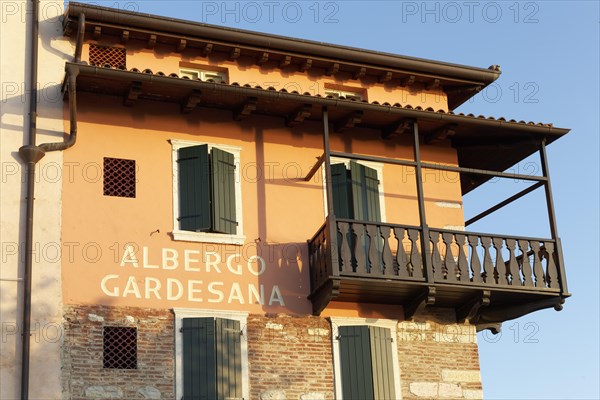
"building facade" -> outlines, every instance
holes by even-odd
[[[2,172],[0,206],[1,267],[0,272],[0,321],[2,328],[2,339],[0,343],[0,399],[15,399],[20,397],[24,298],[25,284],[24,279],[26,259],[26,208],[28,169],[18,150],[28,144],[33,120],[38,144],[60,140],[64,133],[63,99],[61,90],[65,62],[72,60],[74,47],[62,32],[63,1],[44,1],[37,5],[37,63],[43,67],[39,68],[32,59],[33,1],[15,1],[1,3],[0,46],[1,117],[0,128],[0,163]],[[33,221],[33,239],[30,255],[34,273],[31,281],[30,372],[35,378],[31,385],[30,398],[60,398],[62,393],[60,376],[62,340],[61,235],[61,217],[63,152],[47,153],[36,165],[34,179],[37,191],[37,206]],[[35,119],[31,118],[31,98],[36,99]],[[32,67],[37,77],[32,79]]]
[[[63,19],[64,36],[71,39],[73,59],[64,63],[64,129],[69,148],[57,152],[64,172],[58,192],[63,200],[57,212],[62,256],[59,264],[62,329],[60,378],[63,398],[316,399],[482,398],[476,335],[478,329],[498,330],[502,322],[547,307],[559,308],[568,295],[559,238],[555,236],[554,216],[544,147],[569,131],[548,125],[456,114],[451,111],[501,75],[497,66],[483,69],[341,47],[70,2]],[[553,237],[543,239],[470,232],[463,213],[462,196],[495,176],[528,179],[533,185],[507,201],[544,186]],[[502,171],[538,151],[544,166],[543,176],[520,176]]]

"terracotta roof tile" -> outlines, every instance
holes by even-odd
[[[477,116],[472,113],[455,113],[452,111],[446,111],[442,109],[434,110],[431,106],[424,109],[421,105],[414,106],[410,104],[405,104],[397,103],[391,104],[387,102],[381,103],[374,101],[370,102],[366,99],[358,100],[354,98],[346,98],[342,96],[334,100],[338,101],[355,102],[359,101],[363,103],[384,107],[389,107],[400,108],[410,110],[416,110],[429,113],[456,115],[479,120],[489,120],[505,122],[514,124],[540,126],[541,127],[553,127],[552,123],[536,123],[532,121],[527,122],[523,120],[518,121],[515,119],[508,120],[504,117],[498,117],[479,115]],[[251,88],[262,90],[276,91],[282,93],[300,94],[297,90],[289,92],[284,88],[277,90],[273,85],[264,90],[260,85],[253,86],[247,83],[243,85],[237,82],[233,82],[229,84],[221,82],[219,84],[238,87]],[[175,72],[168,75],[160,71],[154,74],[151,69],[145,69],[142,71],[134,67],[129,69],[129,72],[149,74],[177,79],[182,79],[191,80],[186,76],[179,77]],[[312,94],[308,91],[301,94],[307,96],[334,99],[331,95],[325,97],[320,94]],[[108,64],[104,66],[97,66],[94,68],[115,69],[113,70],[126,69],[123,67],[113,67]],[[197,79],[203,82],[217,83],[213,79],[203,80]],[[87,63],[83,62],[81,63],[87,66]]]

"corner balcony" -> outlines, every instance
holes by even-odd
[[[424,307],[430,305],[455,308],[458,321],[467,320],[482,327],[488,327],[548,307],[561,308],[564,292],[562,283],[564,274],[560,240],[500,235],[483,233],[429,228],[424,227],[330,218],[308,242],[310,262],[311,296],[315,312],[319,312],[332,300],[340,301],[399,304],[404,306],[406,319],[410,319]]]
[[[498,332],[502,323],[545,308],[561,310],[564,299],[570,296],[567,287],[560,239],[558,238],[546,154],[546,141],[543,137],[538,143],[510,140],[514,148],[528,146],[529,155],[539,151],[542,176],[516,174],[503,172],[507,168],[481,157],[475,161],[462,157],[468,163],[462,163],[459,149],[459,166],[426,163],[421,160],[420,142],[427,139],[419,135],[418,122],[412,121],[414,157],[412,161],[330,151],[327,112],[324,116],[324,152],[306,178],[307,180],[322,166],[326,178],[327,216],[326,221],[308,242],[311,291],[309,298],[312,302],[314,314],[319,314],[332,301],[403,305],[405,319],[410,320],[430,306],[451,308],[455,309],[458,322],[468,321],[480,330],[487,329]],[[530,186],[465,222],[466,227],[539,188],[544,187],[551,238],[541,238],[434,228],[428,227],[423,190],[423,169],[459,172],[463,195],[494,177],[516,179],[533,182]],[[416,195],[420,224],[416,226],[379,222],[377,211],[374,218],[339,218],[335,214],[346,213],[348,207],[340,207],[340,200],[337,167],[331,164],[331,157],[399,165],[415,168]],[[523,158],[517,157],[509,162],[514,163]],[[352,183],[358,178],[356,174],[352,176]]]

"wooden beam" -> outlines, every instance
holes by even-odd
[[[184,39],[180,39],[180,40],[177,46],[177,52],[181,52],[185,49],[187,45],[187,41]]]
[[[293,127],[298,125],[311,116],[312,104],[304,104],[286,117],[286,127]]]
[[[434,79],[426,85],[426,90],[434,90],[440,87],[440,80],[438,79]]]
[[[426,306],[435,304],[436,287],[432,286],[428,286],[427,289],[410,302],[404,307],[404,314],[405,320],[412,320],[415,315],[422,313]]]
[[[485,290],[478,296],[474,297],[461,306],[457,308],[456,313],[457,323],[469,322],[474,319],[479,312],[480,308],[488,306],[490,304],[491,290]]]
[[[128,30],[123,30],[121,36],[121,42],[123,43],[127,43],[129,39],[130,33]]]
[[[213,44],[211,43],[207,43],[204,47],[202,51],[203,56],[207,56],[212,52],[213,48]]]
[[[155,47],[157,40],[157,36],[153,34],[149,37],[147,44],[147,48],[152,49]]]
[[[257,59],[257,65],[262,65],[268,61],[269,59],[269,53],[267,52],[263,52]]]
[[[241,49],[237,47],[236,47],[232,49],[229,55],[229,60],[235,60],[239,58],[241,54]]]
[[[340,68],[340,64],[338,63],[334,63],[327,69],[326,74],[328,76],[334,75],[338,73]]]
[[[141,82],[132,82],[129,88],[127,96],[125,99],[124,104],[129,107],[133,106],[138,99],[138,98],[141,93],[141,86],[142,86]]]
[[[478,92],[482,90],[482,85],[473,85],[468,87],[460,86],[452,86],[448,87],[448,86],[444,87],[444,91],[448,94],[466,93],[471,92]]]
[[[292,57],[288,55],[287,55],[280,61],[279,66],[281,68],[283,68],[290,65]]]
[[[339,278],[337,279],[331,279],[319,288],[314,292],[309,295],[313,308],[313,315],[318,316],[326,307],[330,302],[339,296],[341,283]]]
[[[95,26],[93,32],[93,39],[95,40],[99,40],[101,36],[101,34],[102,28],[99,26]]]
[[[465,222],[465,227],[487,216],[518,199],[542,186],[544,186],[545,182],[538,182],[523,190],[490,208],[471,218]]]
[[[404,118],[384,128],[381,133],[382,139],[387,139],[393,135],[402,135],[406,133],[411,133],[411,128],[412,120]]]
[[[304,72],[308,70],[312,67],[313,60],[311,59],[306,59],[305,61],[301,63],[300,68],[300,72]]]
[[[194,110],[196,107],[201,101],[201,91],[199,90],[193,90],[186,100],[182,105],[182,110],[181,108],[182,113],[187,114]]]
[[[324,154],[318,157],[316,162],[308,173],[304,179],[306,181],[310,181],[315,174],[321,167],[322,164],[324,160],[325,155]]]
[[[238,109],[238,110],[234,112],[234,118],[236,121],[240,121],[244,119],[249,116],[252,112],[256,110],[258,99],[255,97],[249,97]]]
[[[379,77],[379,83],[382,83],[391,81],[393,74],[391,71],[388,71]]]
[[[440,142],[450,137],[455,135],[456,131],[457,124],[449,124],[445,126],[430,133],[426,135],[424,140],[425,144],[431,144],[435,143]]]
[[[511,305],[499,305],[497,306],[491,305],[482,310],[475,316],[471,322],[477,326],[477,330],[490,329],[496,325],[508,320],[515,319],[536,311],[548,308],[555,308],[556,310],[560,310],[564,301],[561,297],[556,296],[556,297],[547,298],[530,302]]]
[[[416,79],[415,75],[409,75],[409,76],[401,80],[401,86],[406,87],[414,85]]]
[[[352,79],[359,79],[365,76],[366,74],[366,67],[360,67],[358,70],[354,71],[352,75]]]
[[[363,112],[364,111],[360,110],[355,111],[346,118],[344,120],[340,121],[335,124],[335,131],[340,132],[346,129],[352,128],[361,123],[362,121]]]

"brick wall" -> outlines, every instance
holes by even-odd
[[[145,398],[174,399],[174,317],[172,311],[129,307],[83,306],[67,306],[64,313],[66,335],[63,350],[63,392],[66,399],[114,398],[128,399]],[[331,337],[331,326],[328,319],[308,316],[298,317],[283,315],[249,315],[247,323],[248,357],[251,399],[268,400],[330,400],[334,398],[334,376]],[[454,322],[454,314],[434,309],[435,313],[423,317],[417,322],[402,321],[397,324],[397,341],[402,395],[403,399],[426,398],[454,398],[459,399],[482,398],[482,392],[475,327]],[[103,330],[105,326],[137,327],[138,340],[137,344],[138,368],[134,370],[103,368]]]
[[[330,324],[326,319],[315,317],[268,316],[250,315],[248,321],[248,344],[250,371],[251,399],[306,399],[313,400],[334,398],[333,368]]]
[[[402,397],[406,399],[417,398],[427,398],[482,399],[482,390],[478,351],[475,326],[464,324],[456,324],[453,311],[434,308],[435,312],[423,317],[417,322],[400,322],[398,328],[398,349],[401,374]]]
[[[65,339],[63,350],[63,389],[64,399],[115,398],[134,399],[141,398],[157,398],[172,399],[174,395],[174,319],[172,311],[127,307],[85,306],[67,306],[64,313]],[[103,326],[116,326],[137,327],[137,369],[103,369]]]

